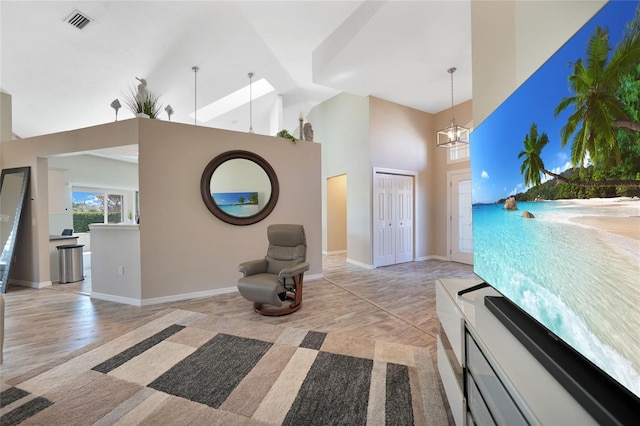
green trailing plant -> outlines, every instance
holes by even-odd
[[[292,135],[285,129],[282,130],[276,134],[276,136],[288,139],[290,139],[294,144],[297,143],[297,139]]]

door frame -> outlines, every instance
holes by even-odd
[[[370,195],[371,199],[370,208],[370,243],[371,263],[374,269],[379,266],[375,264],[375,256],[374,235],[375,231],[374,226],[374,220],[375,208],[374,204],[375,200],[374,187],[376,174],[378,173],[408,176],[413,178],[413,206],[412,217],[413,225],[412,227],[413,231],[412,240],[413,238],[412,257],[412,261],[416,260],[417,247],[416,236],[418,234],[418,224],[416,219],[416,215],[418,190],[418,172],[414,171],[376,167],[372,167],[372,171],[370,185]]]
[[[448,261],[452,261],[452,218],[453,214],[452,209],[453,195],[452,181],[453,177],[457,175],[464,175],[469,177],[469,181],[471,178],[471,168],[465,168],[463,169],[458,169],[447,172],[447,214],[448,218],[446,222],[447,222],[447,255],[446,257]],[[473,264],[472,260],[470,264]]]

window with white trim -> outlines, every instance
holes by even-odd
[[[137,200],[124,202],[126,197],[133,197],[133,195],[124,196],[132,191],[117,191],[94,188],[88,188],[74,187],[72,190],[72,209],[74,220],[74,232],[88,232],[88,226],[92,223],[123,223],[128,219],[132,223],[134,216],[133,209],[137,218]],[[125,217],[125,209],[127,202],[130,206],[128,215]]]
[[[447,149],[449,150],[448,163],[453,163],[468,160],[470,155],[469,150],[469,144],[458,144]]]

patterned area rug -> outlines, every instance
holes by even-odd
[[[180,310],[174,310],[133,331],[12,386],[4,385],[0,397],[0,425],[26,424],[121,425],[191,424],[250,425],[447,425],[448,421],[430,354],[426,349],[379,341],[355,338],[339,333],[325,333],[238,320]]]

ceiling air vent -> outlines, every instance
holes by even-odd
[[[87,16],[76,10],[70,14],[66,20],[66,22],[79,29],[85,28],[91,21]]]

